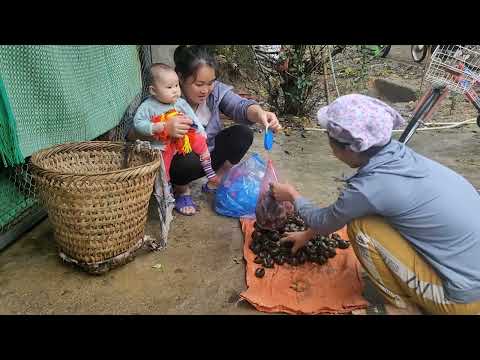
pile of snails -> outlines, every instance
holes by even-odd
[[[291,251],[293,243],[289,241],[279,242],[285,232],[305,231],[306,227],[302,219],[297,216],[290,216],[285,225],[279,229],[274,230],[263,228],[256,222],[254,224],[254,230],[252,234],[252,241],[249,247],[256,256],[254,262],[262,266],[256,269],[255,274],[258,278],[262,278],[265,273],[265,268],[273,268],[275,263],[280,266],[287,264],[293,266],[298,266],[310,262],[322,265],[326,264],[328,260],[336,255],[336,249],[346,249],[350,245],[349,241],[342,239],[339,235],[335,233],[328,236],[316,236],[294,254]]]

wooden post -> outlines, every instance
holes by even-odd
[[[326,47],[324,47],[324,49],[322,51],[322,57],[324,76],[324,84],[326,95],[327,101],[327,105],[330,104],[330,97],[328,85],[328,79],[327,68],[328,70],[327,64]]]

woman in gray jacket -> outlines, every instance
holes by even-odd
[[[243,98],[233,92],[231,87],[216,80],[216,71],[217,65],[213,55],[205,47],[194,45],[192,46],[179,46],[174,53],[175,70],[179,76],[182,93],[184,97],[193,109],[206,130],[209,149],[211,153],[212,165],[218,176],[222,177],[229,168],[240,161],[249,149],[253,141],[253,130],[248,126],[257,123],[276,131],[281,127],[275,114],[264,110],[254,101]],[[193,215],[197,209],[191,197],[189,183],[205,175],[198,155],[191,153],[185,156],[177,154],[172,161],[170,175],[174,190],[176,202],[175,209],[185,215]],[[191,119],[178,117],[173,119],[175,132],[172,136],[183,136],[191,124]],[[221,112],[238,124],[225,128],[220,117]],[[204,185],[203,191],[215,191]]]

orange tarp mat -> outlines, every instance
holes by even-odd
[[[322,266],[312,263],[306,263],[300,266],[294,267],[287,264],[280,266],[276,265],[270,269],[265,269],[265,274],[263,278],[255,277],[255,270],[262,265],[254,264],[255,255],[249,248],[252,238],[254,219],[241,219],[242,230],[244,234],[244,256],[246,263],[246,275],[247,289],[240,296],[249,302],[258,310],[265,312],[282,312],[294,314],[348,313],[356,309],[366,308],[368,303],[362,296],[363,285],[361,280],[360,265],[351,247],[344,250],[337,249],[337,255]],[[345,227],[337,232],[343,239],[348,239]]]

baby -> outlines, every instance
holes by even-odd
[[[192,151],[199,155],[201,164],[208,179],[207,188],[214,189],[218,187],[220,181],[211,165],[211,159],[206,140],[206,133],[204,128],[188,103],[180,97],[181,93],[178,77],[174,69],[165,64],[157,63],[150,67],[149,90],[150,96],[140,105],[134,117],[134,124],[136,131],[145,136],[152,136],[157,140],[152,142],[152,146],[161,149],[168,181],[170,181],[170,166],[174,155],[178,153],[185,155]],[[170,118],[182,114],[193,120],[192,127],[184,137],[179,139],[169,137],[165,125]]]

